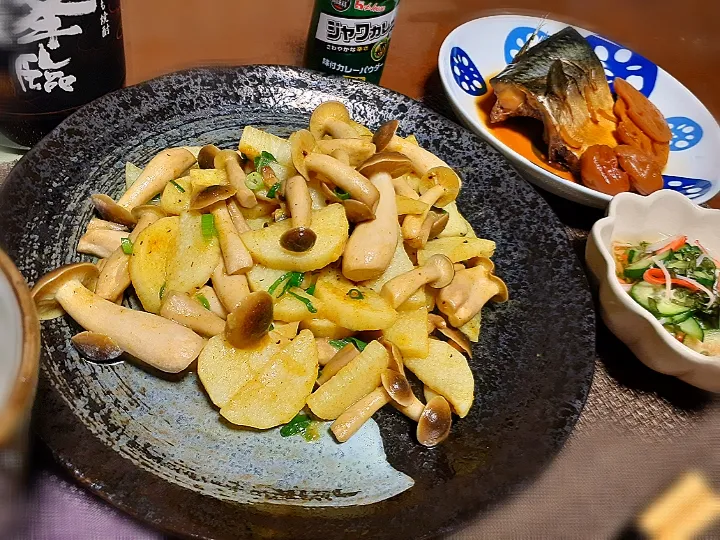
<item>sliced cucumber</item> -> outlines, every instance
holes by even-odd
[[[673,317],[692,313],[693,309],[689,307],[677,304],[667,300],[664,296],[656,300],[656,304],[655,309],[659,315],[667,317]]]
[[[704,332],[702,328],[698,322],[694,317],[690,317],[677,325],[678,330],[689,336],[693,337],[699,341],[704,341]]]
[[[662,288],[643,281],[634,284],[630,291],[630,296],[637,302],[646,309],[653,312],[656,303],[655,299],[662,293],[663,289]]]
[[[651,257],[646,257],[626,266],[624,270],[624,277],[630,279],[635,280],[642,279],[643,275],[647,269],[649,269],[654,263]]]
[[[693,315],[694,312],[695,311],[691,310],[668,318],[667,321],[668,324],[677,324],[682,322],[686,320]]]

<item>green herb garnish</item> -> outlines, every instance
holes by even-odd
[[[246,186],[253,191],[257,191],[263,188],[265,184],[263,178],[261,174],[257,172],[251,172],[246,176],[245,183]]]
[[[165,292],[166,286],[168,284],[164,283],[163,283],[159,291],[159,298],[162,300],[163,297]]]
[[[349,344],[353,344],[361,353],[367,345],[367,343],[357,338],[353,337],[349,337],[341,339],[333,340],[329,340],[328,343],[335,348],[339,350]]]
[[[267,292],[271,295],[273,295],[275,291],[291,274],[291,272],[287,272],[279,277],[270,287]]]
[[[262,150],[261,154],[254,159],[254,163],[256,171],[261,172],[264,167],[269,165],[274,162],[277,162],[276,158],[270,153]]]
[[[314,296],[315,288],[316,288],[316,284],[313,284],[306,289],[305,288],[306,293],[311,296]]]
[[[162,195],[160,193],[156,195],[150,200],[150,204],[158,205],[161,201],[161,197]]]
[[[336,196],[341,200],[346,200],[350,198],[350,194],[344,190],[338,187],[336,187],[333,191]]]
[[[197,295],[196,293],[196,298],[200,304],[202,304],[205,309],[210,310],[211,308],[209,301],[203,294],[199,293]]]
[[[346,296],[347,296],[352,299],[356,300],[360,300],[364,299],[364,295],[359,289],[353,288],[347,292]]]
[[[273,295],[278,287],[287,280],[282,291],[278,296],[278,298],[282,297],[291,287],[299,287],[304,279],[304,273],[298,272],[287,272],[281,276],[272,284],[268,290],[269,295]]]
[[[271,323],[269,329],[269,331],[273,331],[275,328],[275,327],[274,323]]]
[[[302,302],[306,307],[310,313],[317,313],[317,309],[314,306],[310,300],[295,293],[291,291],[287,291],[289,295],[294,297]]]
[[[133,245],[132,241],[128,238],[127,237],[121,239],[121,248],[124,254],[129,255],[133,254]]]
[[[267,198],[275,198],[276,195],[278,191],[281,186],[281,182],[277,182],[268,190],[267,194]]]
[[[170,182],[179,192],[184,193],[187,191],[179,184],[174,180],[171,180]]]
[[[302,414],[298,414],[288,423],[279,430],[282,437],[287,437],[299,434],[303,434],[310,426],[312,422],[309,416]]]
[[[202,214],[201,219],[201,225],[203,237],[208,240],[217,234],[214,223],[214,216],[211,214]]]

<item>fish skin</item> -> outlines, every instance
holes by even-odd
[[[613,110],[614,102],[606,80],[603,66],[586,40],[573,28],[567,27],[518,55],[500,74],[489,80],[498,98],[490,114],[490,123],[497,123],[516,116],[528,116],[543,121],[545,128],[544,138],[548,145],[548,159],[567,165],[573,171],[579,171],[579,158],[587,147],[597,144],[603,144],[613,147],[617,145],[614,135],[616,122]]]

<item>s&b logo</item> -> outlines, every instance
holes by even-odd
[[[352,0],[332,0],[332,6],[336,11],[341,12],[347,11],[351,6],[352,4]]]

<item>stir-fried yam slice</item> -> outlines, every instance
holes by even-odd
[[[275,307],[275,319],[287,322],[299,322],[315,318],[317,314],[325,311],[324,302],[321,300],[311,295],[301,288],[291,287],[282,297],[276,300]]]
[[[190,211],[179,215],[177,234],[167,264],[167,277],[166,290],[172,290],[189,293],[206,284],[217,266],[221,258],[220,247],[212,215],[202,215],[197,212]]]
[[[388,354],[385,348],[376,341],[372,341],[365,347],[364,351],[345,366],[327,382],[321,386],[308,398],[307,403],[313,413],[317,416],[324,419],[335,419],[354,403],[381,385],[381,374],[388,364]]]
[[[305,319],[300,322],[300,328],[310,330],[317,338],[340,339],[350,336],[353,332],[334,322],[324,318],[318,317],[314,317],[309,319]]]
[[[476,257],[482,257],[489,258],[493,256],[496,246],[495,241],[475,238],[449,237],[447,238],[439,238],[427,242],[422,250],[418,250],[417,255],[418,264],[423,265],[432,256],[438,254],[444,255],[454,263],[458,263],[472,259]]]
[[[428,312],[425,306],[412,311],[399,312],[399,316],[395,324],[383,331],[383,336],[398,347],[402,356],[421,357],[427,356],[429,351],[428,324]]]
[[[405,358],[405,367],[411,371],[425,384],[447,399],[450,403],[455,413],[462,418],[468,414],[474,398],[474,380],[472,372],[464,355],[447,343],[439,340],[431,339],[429,354],[424,358]]]
[[[162,193],[160,202],[160,206],[168,215],[179,215],[183,212],[189,210],[192,193],[192,181],[190,176],[186,176],[172,181],[167,184]]]
[[[291,343],[273,357],[256,377],[241,388],[221,409],[220,414],[234,424],[247,426],[260,429],[266,429],[289,422],[304,406],[313,388],[318,368],[318,354],[314,339],[310,331],[302,331]]]

